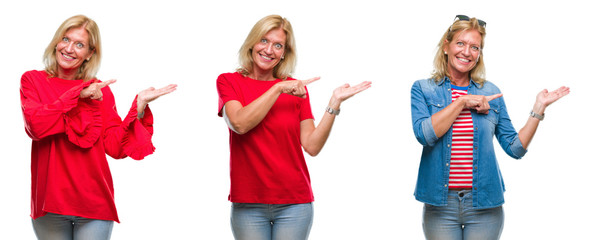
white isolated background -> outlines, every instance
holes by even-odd
[[[527,155],[520,162],[509,158],[496,143],[495,148],[507,187],[503,239],[577,239],[585,237],[589,211],[586,194],[589,177],[586,151],[587,125],[588,60],[586,7],[579,1],[305,1],[176,1],[5,1],[0,4],[0,80],[0,101],[3,107],[0,128],[0,190],[0,239],[35,239],[30,220],[30,139],[25,135],[19,101],[19,79],[25,71],[42,68],[42,53],[60,24],[70,16],[83,13],[98,22],[103,43],[103,61],[98,76],[101,80],[118,79],[111,87],[116,97],[119,113],[124,117],[136,92],[151,86],[158,88],[171,83],[179,84],[177,91],[150,104],[155,116],[154,154],[141,161],[109,159],[115,185],[116,202],[122,223],[114,226],[112,239],[232,239],[229,221],[229,161],[228,130],[223,120],[216,115],[218,100],[215,83],[218,74],[234,71],[237,66],[237,51],[254,23],[266,15],[279,14],[288,18],[294,26],[299,59],[295,75],[299,80],[321,75],[321,80],[309,85],[312,107],[318,123],[333,89],[345,83],[356,84],[365,80],[373,81],[373,87],[345,102],[326,145],[317,157],[307,157],[315,195],[315,217],[310,239],[423,239],[421,224],[422,204],[412,198],[422,148],[412,133],[410,110],[410,89],[413,81],[429,77],[436,44],[457,13],[478,17],[488,22],[484,53],[488,79],[502,89],[514,126],[518,129],[524,125],[537,93],[544,88],[552,90],[564,85],[571,87],[571,94],[549,107]]]

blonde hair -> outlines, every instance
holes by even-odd
[[[445,33],[439,42],[437,48],[438,48],[434,59],[434,69],[432,73],[432,78],[437,82],[442,81],[446,77],[450,77],[448,70],[448,57],[444,52],[444,46],[452,41],[455,36],[465,31],[474,29],[478,31],[481,36],[481,42],[478,62],[476,64],[469,74],[473,81],[482,85],[486,81],[485,76],[485,68],[483,54],[484,40],[486,32],[485,27],[480,25],[478,19],[474,18],[470,18],[470,20],[456,20]]]
[[[253,65],[252,49],[262,38],[265,35],[270,31],[277,28],[282,29],[286,35],[286,40],[284,58],[274,67],[273,72],[274,77],[281,79],[286,79],[287,77],[291,77],[296,65],[296,46],[292,26],[288,20],[278,15],[269,15],[258,21],[253,27],[239,50],[238,60],[240,67],[236,70],[244,76],[252,73]]]
[[[43,59],[45,66],[45,70],[51,77],[55,77],[57,75],[58,67],[56,56],[56,47],[65,35],[67,31],[74,28],[83,27],[87,32],[89,36],[88,44],[91,51],[95,51],[89,61],[84,61],[79,68],[75,78],[78,79],[88,80],[97,78],[95,77],[100,65],[101,55],[101,42],[99,29],[95,21],[83,15],[78,15],[69,18],[62,23],[60,27],[56,31],[54,37],[47,47],[43,55]]]

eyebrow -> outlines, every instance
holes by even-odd
[[[464,42],[469,44],[470,45],[479,46],[479,48],[481,44],[479,43],[473,43],[464,39],[457,38],[456,41],[457,42]]]

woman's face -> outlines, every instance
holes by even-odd
[[[75,28],[69,29],[58,43],[56,47],[56,58],[58,65],[58,77],[65,71],[71,72],[72,71],[76,71],[82,64],[85,60],[91,57],[94,51],[90,50],[89,41],[89,36],[86,30],[82,27]]]
[[[252,56],[254,64],[254,69],[261,70],[262,72],[271,71],[280,61],[285,52],[286,35],[284,31],[279,28],[275,28],[266,33],[258,43],[253,46],[252,51]]]
[[[477,64],[481,49],[481,42],[482,38],[479,32],[475,29],[471,29],[455,35],[454,39],[450,42],[445,44],[444,50],[447,54],[448,58],[448,70],[451,74],[454,73],[469,73]]]

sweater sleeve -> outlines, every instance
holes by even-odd
[[[92,83],[92,81],[84,82],[75,86],[55,97],[51,97],[52,92],[52,88],[45,76],[41,76],[38,72],[30,71],[22,75],[20,91],[21,103],[21,107],[25,124],[25,131],[33,140],[38,141],[48,136],[61,133],[65,133],[71,142],[81,147],[86,148],[91,147],[96,141],[100,135],[101,129],[100,112],[96,110],[98,106],[86,105],[85,100],[79,100],[79,95],[81,91]],[[80,107],[80,103],[85,106]]]
[[[103,137],[105,150],[108,155],[116,159],[120,159],[128,156],[136,160],[140,160],[154,152],[155,148],[152,143],[151,139],[153,134],[153,115],[148,105],[145,109],[143,119],[138,119],[137,106],[135,98],[127,115],[122,121],[118,114],[113,94],[107,86],[103,96],[103,109],[105,129]]]

